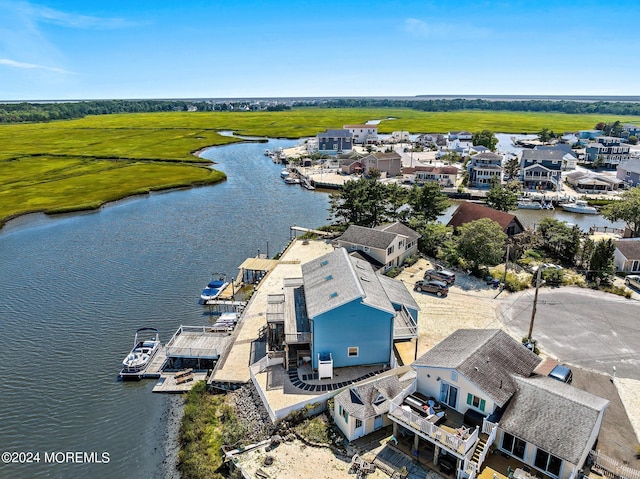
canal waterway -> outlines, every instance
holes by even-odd
[[[153,381],[119,383],[117,376],[121,362],[131,348],[136,328],[155,325],[165,342],[181,324],[203,324],[209,320],[196,300],[213,272],[236,276],[238,266],[246,257],[268,252],[271,257],[284,247],[289,237],[289,226],[295,224],[314,228],[326,224],[328,195],[285,184],[279,177],[280,167],[263,155],[264,149],[294,146],[291,140],[273,140],[268,143],[239,144],[209,149],[201,155],[220,163],[214,166],[228,174],[228,181],[213,186],[154,194],[119,202],[95,212],[56,217],[34,216],[10,222],[0,233],[0,337],[3,341],[0,365],[0,452],[41,452],[40,462],[20,465],[0,463],[0,478],[45,477],[155,478],[164,476],[164,442],[171,397],[151,393]],[[44,453],[69,452],[108,453],[108,464],[44,463]]]
[[[131,347],[136,328],[155,325],[166,342],[180,324],[204,324],[209,320],[196,300],[213,273],[235,276],[240,262],[260,252],[272,256],[286,245],[291,224],[315,228],[327,223],[328,194],[286,184],[278,178],[281,167],[263,155],[264,150],[294,146],[294,140],[272,140],[267,143],[238,144],[209,149],[201,155],[218,163],[215,167],[227,173],[229,180],[214,186],[159,193],[118,202],[93,212],[51,217],[36,215],[12,221],[0,233],[0,337],[2,341],[0,368],[0,452],[40,452],[40,462],[25,464],[0,464],[0,478],[31,477],[98,477],[102,478],[163,477],[165,469],[165,440],[171,403],[169,396],[152,394],[153,380],[126,384],[117,380],[120,363]],[[527,211],[522,214],[529,225],[550,214],[587,228],[593,224],[611,225],[599,216],[586,217],[567,213]],[[65,459],[58,463],[44,463],[44,453],[75,452],[95,453],[100,460],[107,452],[109,463],[75,464]]]

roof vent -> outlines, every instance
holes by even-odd
[[[338,293],[336,292],[334,292],[329,295],[330,298],[334,298],[338,296]]]
[[[325,266],[328,265],[328,261],[326,260],[325,260],[321,262],[321,266]]]
[[[333,279],[333,276],[331,275],[329,275],[325,277],[325,280],[328,281]]]

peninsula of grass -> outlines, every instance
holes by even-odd
[[[379,132],[386,133],[401,130],[412,132],[445,132],[455,130],[479,131],[484,129],[507,133],[535,133],[545,127],[558,133],[592,128],[597,122],[639,123],[640,117],[624,116],[526,112],[486,111],[423,112],[404,108],[327,108],[305,107],[276,112],[171,112],[99,115],[73,120],[44,123],[0,125],[0,226],[9,218],[33,212],[55,213],[95,208],[107,202],[155,190],[211,184],[225,179],[225,175],[208,167],[211,162],[198,157],[196,153],[204,148],[237,142],[243,139],[220,134],[224,130],[232,130],[238,135],[258,137],[297,138],[312,136],[328,128],[340,128],[345,124],[357,124],[380,119]]]

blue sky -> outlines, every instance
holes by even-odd
[[[43,1],[0,0],[0,100],[139,98],[173,98],[319,96],[411,96],[420,94],[549,95],[640,95],[640,67],[635,49],[640,43],[636,2],[572,1],[375,1],[331,1],[159,0]]]

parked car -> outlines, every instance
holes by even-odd
[[[434,280],[420,280],[415,283],[414,288],[415,291],[426,292],[433,293],[440,297],[448,295],[448,287],[446,283],[442,281]]]
[[[571,369],[565,366],[561,365],[556,365],[549,374],[548,376],[559,381],[569,384],[571,384],[572,380],[572,373]]]
[[[430,269],[425,272],[424,277],[425,280],[433,280],[431,279],[442,281],[450,285],[454,283],[456,278],[454,273],[443,268],[441,269]]]
[[[634,288],[640,290],[640,276],[638,275],[627,275],[625,279],[625,283],[626,285]]]

